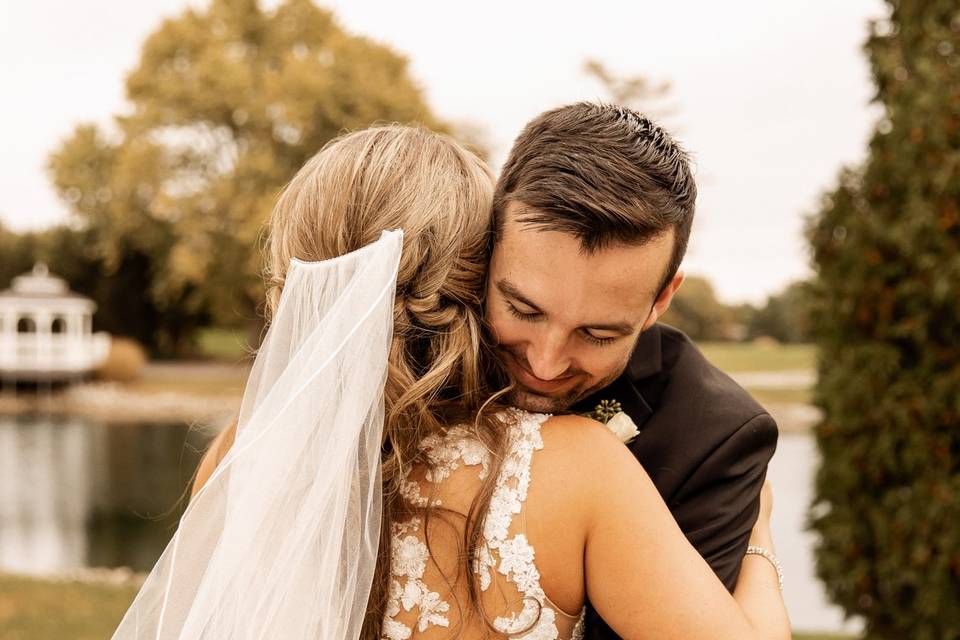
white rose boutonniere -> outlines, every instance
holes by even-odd
[[[633,440],[640,432],[628,414],[621,411],[613,416],[610,420],[606,422],[606,426],[625,444]]]
[[[621,404],[615,400],[602,400],[593,411],[583,415],[603,423],[626,445],[641,433],[628,414],[622,411]]]

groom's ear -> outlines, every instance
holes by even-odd
[[[669,307],[675,294],[685,279],[685,273],[678,271],[674,277],[663,289],[654,304],[650,314],[642,329],[644,331],[650,328],[661,317],[665,314]]]

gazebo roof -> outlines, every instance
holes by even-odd
[[[0,291],[0,299],[13,299],[37,301],[78,300],[92,301],[91,299],[71,291],[66,281],[50,274],[47,265],[42,262],[37,262],[31,272],[20,275],[13,278],[11,288]]]

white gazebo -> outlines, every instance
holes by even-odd
[[[92,316],[96,306],[93,301],[70,291],[65,281],[50,274],[45,264],[37,263],[31,272],[14,278],[11,288],[0,292],[0,377],[6,380],[49,381],[77,379],[92,371],[104,361],[109,351],[110,339],[107,333],[92,333]]]

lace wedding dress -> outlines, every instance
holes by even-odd
[[[429,517],[429,549],[421,517],[393,523],[391,580],[388,604],[382,632],[384,640],[407,640],[416,632],[420,638],[451,638],[467,634],[471,628],[482,632],[485,622],[467,614],[470,609],[460,551],[465,513],[482,480],[490,473],[490,454],[464,427],[453,427],[443,436],[430,436],[421,445],[432,465],[430,470],[414,469],[403,481],[403,496],[418,507],[430,504],[458,515]],[[539,429],[549,416],[511,409],[506,413],[508,427],[506,454],[485,519],[480,544],[472,563],[479,581],[480,601],[495,632],[521,640],[578,640],[583,637],[583,610],[577,615],[567,614],[549,600],[540,584],[535,551],[525,533],[523,511],[530,481],[531,462],[535,451],[544,447]]]

